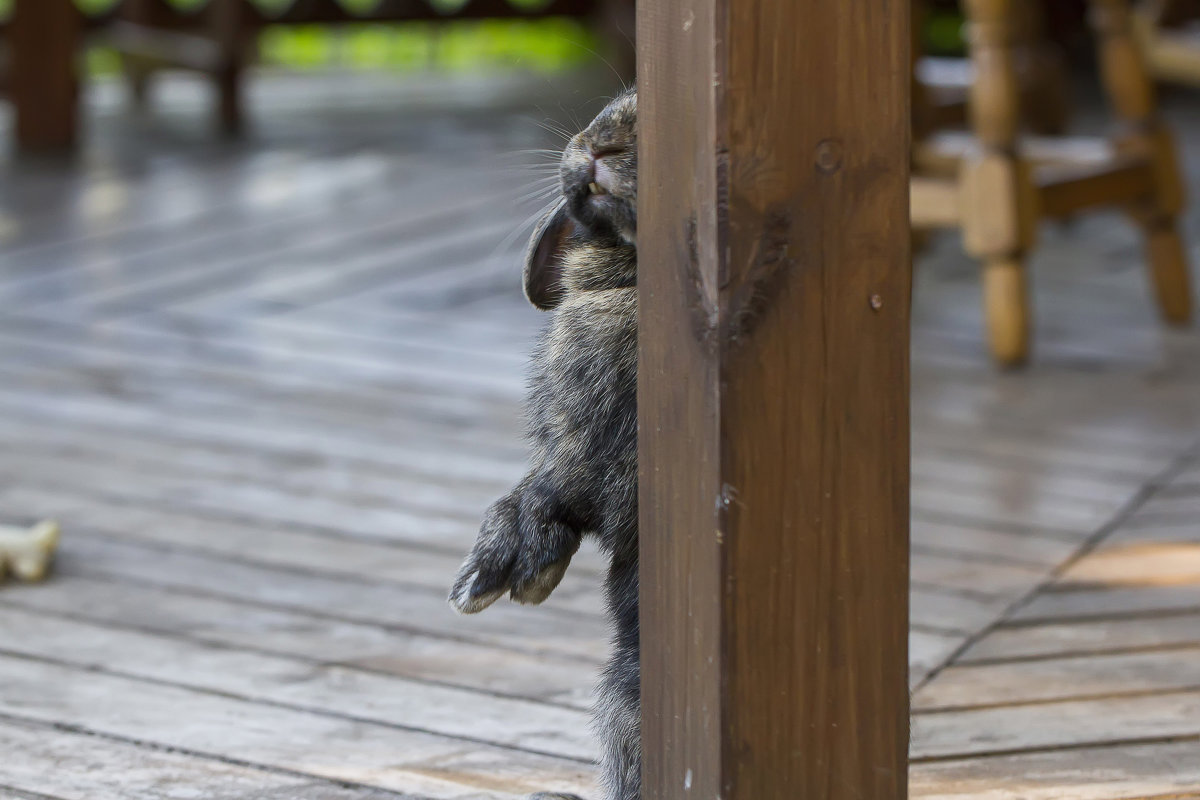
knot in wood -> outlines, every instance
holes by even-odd
[[[822,173],[831,174],[838,171],[842,165],[844,149],[841,140],[829,138],[821,140],[817,145],[815,151],[815,164]]]

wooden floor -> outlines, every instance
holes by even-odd
[[[180,82],[152,121],[125,120],[107,90],[91,98],[89,147],[76,165],[0,162],[0,522],[57,516],[65,531],[56,573],[47,584],[0,587],[0,798],[116,798],[495,798],[554,788],[593,793],[587,705],[605,641],[595,552],[584,552],[552,600],[536,610],[501,604],[476,618],[455,617],[443,599],[484,507],[522,471],[519,419],[524,354],[541,318],[517,293],[521,223],[538,208],[522,149],[555,146],[534,119],[573,124],[561,108],[587,106],[596,93],[562,81],[491,83],[267,78],[255,86],[256,134],[246,145],[224,145],[209,137],[200,93]],[[982,354],[977,273],[952,236],[937,241],[919,265],[914,342],[912,649],[914,798],[993,800],[1200,798],[1200,332],[1160,329],[1141,278],[1137,237],[1119,218],[1101,217],[1047,230],[1034,264],[1039,335],[1035,365],[1021,374],[997,374]],[[1171,115],[1189,138],[1189,163],[1200,168],[1200,101],[1180,97]]]

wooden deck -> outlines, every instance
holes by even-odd
[[[178,83],[152,124],[124,120],[102,86],[90,105],[91,144],[77,165],[0,164],[0,521],[21,522],[52,514],[64,524],[63,551],[49,583],[0,587],[0,798],[494,798],[554,787],[593,794],[587,704],[606,636],[599,601],[600,558],[586,551],[544,608],[499,605],[475,619],[454,616],[443,597],[484,507],[522,472],[519,418],[524,354],[540,318],[520,297],[513,231],[533,212],[530,172],[514,168],[513,151],[554,145],[533,122],[598,93],[556,83],[400,87],[396,82],[269,78],[254,86],[257,131],[248,145],[223,145],[208,138],[204,99]],[[1151,312],[1134,232],[1115,218],[1093,218],[1047,232],[1034,262],[1039,335],[1034,367],[1020,374],[997,374],[983,351],[976,273],[951,238],[937,241],[919,266],[914,343],[912,682],[914,693],[912,796],[942,800],[1200,798],[1200,331],[1162,331]],[[1200,110],[1171,110],[1186,134],[1189,163],[1200,167]]]

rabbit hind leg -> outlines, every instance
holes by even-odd
[[[607,582],[609,612],[615,635],[614,646],[598,690],[594,717],[601,745],[601,782],[607,789],[606,800],[641,800],[641,744],[640,661],[638,616],[637,559],[616,558],[612,564]]]

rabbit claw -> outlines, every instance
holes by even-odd
[[[461,569],[459,576],[456,580],[449,599],[450,603],[460,614],[472,614],[477,613],[487,608],[506,592],[505,588],[489,590],[480,585],[480,571],[476,570],[464,575]]]
[[[506,593],[517,603],[538,604],[544,601],[558,585],[580,543],[580,535],[564,523],[547,518],[538,504],[530,502],[521,492],[515,491],[497,501],[487,512],[475,545],[458,572],[448,601],[460,613],[473,614],[484,610]]]
[[[572,558],[579,547],[580,537],[563,523],[548,523],[541,531],[535,542],[525,541],[525,558],[519,558],[511,580],[510,598],[515,602],[527,605],[537,605],[547,599],[563,578]]]

